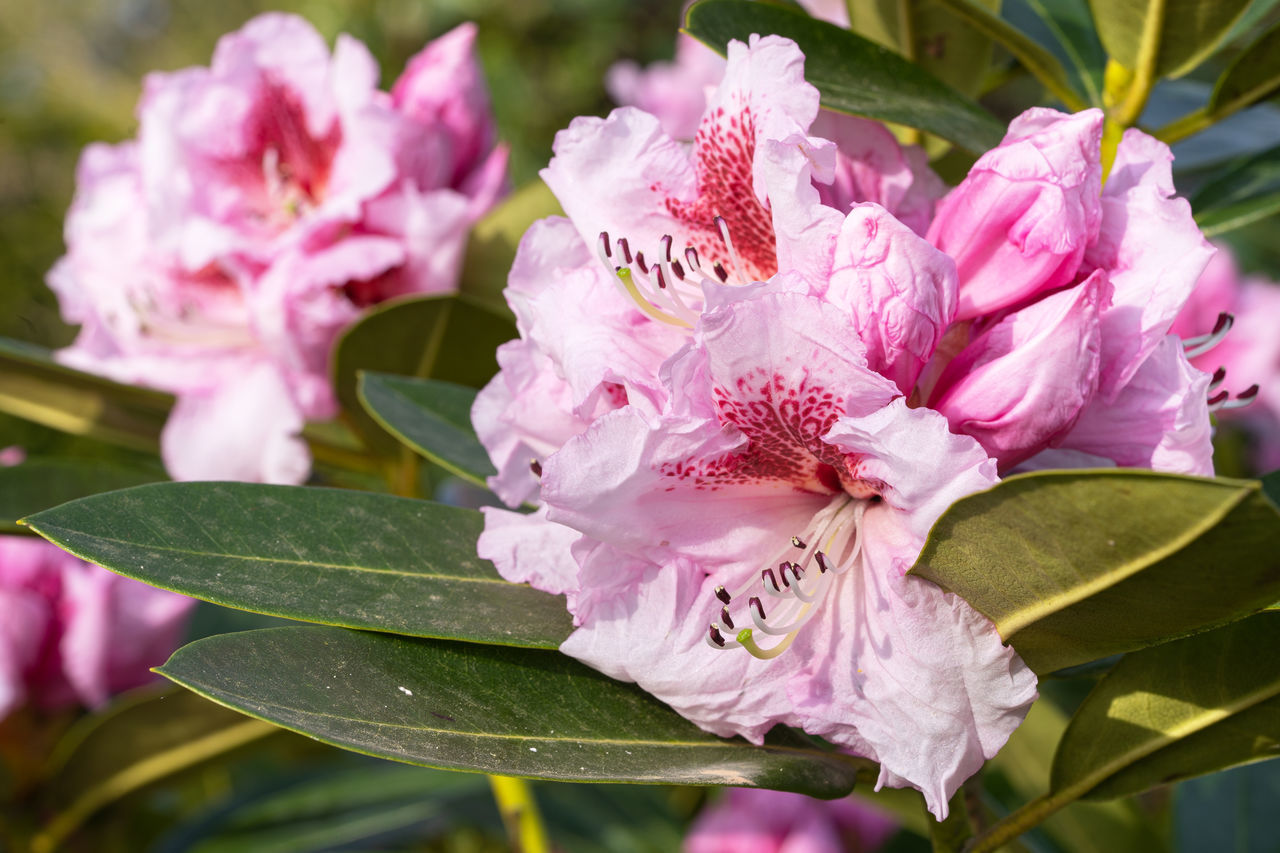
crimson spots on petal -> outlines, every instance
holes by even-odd
[[[755,153],[755,120],[749,108],[731,113],[719,106],[704,117],[695,138],[693,152],[697,179],[698,197],[690,203],[669,197],[665,203],[668,212],[688,228],[688,242],[704,260],[704,268],[711,269],[717,263],[748,280],[765,280],[777,272],[776,240],[769,211],[756,197],[753,186],[753,165]],[[725,218],[741,269],[736,269],[715,223],[716,216]]]

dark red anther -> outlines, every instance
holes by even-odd
[[[685,254],[686,259],[691,269],[700,269],[701,267],[700,260],[696,248],[691,246],[686,247]]]
[[[600,233],[600,237],[603,247],[604,253],[607,258],[612,258],[612,252],[610,246],[611,242],[607,231],[603,231]]]
[[[725,641],[716,624],[712,623],[709,627],[709,634],[711,639],[718,647],[725,647]]]
[[[766,618],[765,612],[760,598],[754,596],[749,599],[749,607],[754,607],[756,610],[761,620],[765,620]]]
[[[718,586],[714,592],[715,596],[725,604],[728,605],[731,601],[731,596],[724,586]]]
[[[636,263],[643,273],[648,274],[649,268],[644,259],[643,252],[636,252]]]
[[[1207,403],[1211,409],[1217,406],[1220,406],[1228,400],[1230,396],[1229,391],[1223,390],[1209,397]]]
[[[727,282],[728,276],[727,272],[720,262],[716,262],[713,268],[715,273],[722,283]]]
[[[541,478],[543,471],[541,464],[537,459],[532,459],[530,462],[530,469],[535,477]]]
[[[827,562],[825,553],[817,551],[814,556],[817,563],[820,569],[820,573],[826,573],[830,568]]]
[[[665,290],[666,284],[661,266],[655,266],[658,287]]]
[[[734,630],[734,623],[728,611],[727,606],[721,610],[721,622],[730,630]]]
[[[1226,376],[1226,370],[1225,366],[1219,366],[1212,375],[1211,381],[1208,387],[1211,390],[1215,388],[1225,380]]]
[[[1260,388],[1258,384],[1253,384],[1243,392],[1236,395],[1237,402],[1244,404],[1251,402],[1258,395]]]
[[[678,279],[683,280],[685,277],[685,273],[683,268],[678,260],[672,260],[671,265],[673,272]]]
[[[796,548],[802,550],[806,549],[807,547],[806,543],[797,536],[791,536],[791,544]]]
[[[672,262],[671,248],[673,243],[673,239],[671,235],[664,235],[661,241],[664,247],[664,257],[667,262]]]
[[[621,238],[618,243],[624,258],[627,264],[632,263],[632,258],[628,242],[626,238]]]
[[[761,574],[762,586],[766,581],[771,584],[775,591],[782,591],[772,569],[766,568]]]

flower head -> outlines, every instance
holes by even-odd
[[[995,198],[1011,223],[1017,219],[1008,195],[972,185],[1019,175],[1022,152],[1061,157],[1082,208],[1099,212],[1070,251],[1035,242],[1017,294],[989,295],[944,250],[966,232],[958,225],[903,224],[883,206],[896,160],[855,133],[837,143],[815,134],[817,93],[802,80],[803,56],[785,39],[769,37],[731,44],[724,75],[690,147],[673,142],[644,112],[622,108],[606,119],[579,119],[560,137],[546,178],[571,220],[539,222],[523,241],[507,290],[523,336],[502,350],[503,370],[477,400],[473,418],[501,473],[493,483],[508,501],[541,499],[532,516],[489,510],[479,550],[508,578],[565,593],[578,628],[561,649],[608,674],[636,682],[709,731],[760,740],[775,723],[795,725],[881,763],[880,784],[916,786],[940,817],[952,792],[1003,744],[1035,696],[1035,677],[982,616],[957,597],[908,573],[937,517],[956,499],[995,484],[999,471],[1068,448],[1119,463],[1188,470],[1208,459],[1207,400],[1195,370],[1178,374],[1178,339],[1163,341],[1162,296],[1138,304],[1163,260],[1146,249],[1147,227],[1171,205],[1158,162],[1142,167],[1145,137],[1128,146],[1110,220],[1087,141],[1097,117],[1033,111],[1015,123],[1005,150],[984,159],[1002,166],[997,179],[978,170],[955,198]],[[1027,231],[1048,234],[1070,206],[1040,202],[1050,171],[1040,168],[1033,188],[1012,195],[1045,216]],[[1104,424],[1121,418],[1140,425],[1130,445],[1102,441]],[[1050,146],[1025,142],[1042,131],[1057,141]],[[1006,266],[1022,254],[995,248]]]
[[[67,252],[48,276],[67,320],[82,325],[80,336],[59,358],[76,367],[173,392],[179,399],[162,440],[166,465],[177,478],[213,477],[298,483],[310,467],[304,446],[295,437],[305,418],[332,417],[336,405],[327,375],[331,348],[338,334],[369,305],[401,294],[447,292],[454,287],[467,229],[503,189],[506,152],[493,144],[494,128],[473,52],[474,28],[466,24],[429,45],[409,65],[390,94],[377,91],[377,65],[361,43],[343,35],[332,53],[309,24],[293,15],[262,14],[218,43],[211,66],[148,75],[139,107],[139,138],[119,145],[91,144],[80,159],[77,194],[66,223]]]

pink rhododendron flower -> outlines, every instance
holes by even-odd
[[[634,681],[707,730],[757,741],[776,723],[795,725],[881,763],[880,784],[917,787],[939,817],[954,790],[1003,744],[1035,696],[1035,678],[980,613],[934,585],[907,574],[935,520],[954,500],[997,483],[999,469],[1065,446],[1119,464],[1146,451],[1146,464],[1184,471],[1209,458],[1206,377],[1180,361],[1181,343],[1139,310],[1111,317],[1122,284],[1136,294],[1156,256],[1133,244],[1148,232],[1115,226],[1093,264],[1051,291],[957,321],[962,286],[954,260],[876,202],[852,197],[836,208],[819,188],[840,179],[837,144],[814,133],[818,93],[802,80],[803,58],[792,42],[768,36],[730,45],[725,71],[690,146],[671,140],[651,115],[623,107],[604,119],[578,119],[556,139],[556,155],[544,175],[570,219],[538,222],[522,241],[507,290],[522,336],[501,350],[502,371],[477,399],[472,418],[500,473],[491,483],[506,502],[540,501],[532,516],[489,509],[479,551],[509,579],[564,593],[578,628],[561,649],[616,678]],[[1140,225],[1141,204],[1170,204],[1157,165],[1142,171],[1137,140],[1115,193]],[[1140,424],[1136,447],[1100,442],[1107,418]],[[1093,122],[1034,110],[1013,126],[1084,125]],[[883,186],[869,157],[848,188]],[[1112,327],[1140,333],[1136,342],[1111,341]],[[1181,378],[1162,372],[1168,365],[1188,367]]]
[[[370,304],[405,294],[447,292],[455,287],[468,227],[494,202],[504,183],[506,150],[494,145],[494,126],[473,50],[475,27],[466,24],[434,41],[412,60],[389,94],[377,90],[377,63],[360,42],[341,35],[332,54],[312,27],[300,18],[271,12],[220,39],[210,67],[148,75],[139,107],[139,139],[118,145],[91,144],[79,162],[77,194],[66,223],[67,254],[48,275],[68,321],[82,325],[80,336],[59,358],[75,367],[172,392],[179,397],[161,442],[167,467],[179,479],[214,478],[300,483],[310,468],[305,446],[296,436],[305,419],[332,417],[337,407],[327,373],[336,336]]]
[[[160,665],[178,642],[193,600],[113,574],[84,562],[43,541],[13,536],[0,538],[0,720],[25,702],[47,710],[77,703],[92,706],[102,705],[113,693],[151,681],[150,667]]]
[[[898,830],[896,822],[877,808],[852,798],[824,801],[792,793],[755,789],[734,788],[727,790],[722,798],[701,813],[686,836],[684,847],[685,853],[851,853],[874,853]]]
[[[1280,467],[1280,335],[1275,334],[1275,323],[1280,314],[1280,286],[1259,277],[1242,277],[1229,247],[1219,246],[1187,303],[1174,322],[1173,331],[1191,344],[1188,354],[1194,367],[1213,374],[1210,405],[1222,420],[1244,427],[1256,444],[1254,462],[1262,472]],[[1231,319],[1224,323],[1222,314]]]

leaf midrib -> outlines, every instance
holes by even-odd
[[[447,580],[468,583],[482,583],[516,587],[521,587],[498,577],[493,578],[407,571],[399,569],[363,566],[273,557],[261,557],[205,551],[194,551],[171,546],[143,544],[134,541],[71,530],[70,532],[83,539],[111,543],[128,547],[180,554],[192,557],[205,557],[241,561],[249,563],[274,563],[292,566],[393,575],[434,580]],[[67,529],[46,525],[29,524],[30,529],[58,544],[76,556],[95,563],[96,557],[84,553],[84,549],[64,537],[60,539],[54,534],[60,531],[65,533]]]

